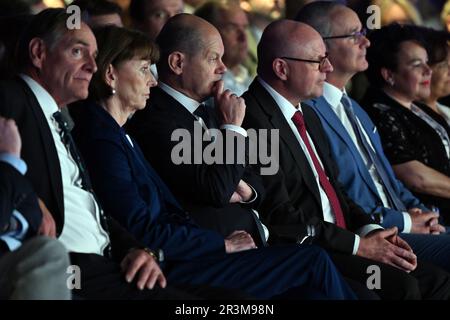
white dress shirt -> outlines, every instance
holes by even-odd
[[[61,140],[57,123],[53,118],[53,113],[60,111],[54,99],[44,88],[31,78],[22,74],[21,76],[30,88],[36,97],[48,123],[58,155],[61,170],[64,199],[64,224],[62,232],[59,239],[70,252],[91,253],[103,255],[103,251],[109,243],[109,236],[101,226],[99,217],[100,209],[92,193],[85,190],[81,187],[81,176],[77,165],[72,156]]]
[[[341,102],[343,92],[338,88],[327,82],[324,85],[323,95],[325,99],[331,106],[333,110],[343,125],[360,154],[366,168],[369,169],[369,173],[384,207],[390,208],[388,197],[385,188],[381,179],[373,164],[371,162],[370,169],[369,166],[369,160],[363,146],[360,143],[354,131],[353,127]],[[409,233],[412,226],[412,221],[408,212],[402,212],[404,227],[402,232]],[[365,139],[374,152],[376,153],[371,140],[364,129],[364,128],[357,117],[358,124],[362,130]]]
[[[202,119],[193,114],[201,103],[189,97],[161,81],[159,81],[158,85],[162,90],[168,94],[177,101],[202,124],[202,126],[205,130],[209,130],[208,129],[202,120]],[[239,126],[230,124],[224,124],[219,128],[226,130],[231,130],[244,136],[247,137],[247,133],[246,130]]]

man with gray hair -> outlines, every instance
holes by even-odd
[[[326,47],[319,33],[307,24],[286,20],[271,23],[265,30],[258,48],[258,76],[243,96],[248,106],[244,127],[259,129],[278,129],[280,133],[280,170],[274,176],[263,176],[264,183],[270,196],[265,199],[261,211],[264,222],[286,242],[296,242],[304,238],[304,229],[308,230],[307,242],[319,244],[327,249],[343,275],[366,286],[368,268],[375,264],[380,271],[382,284],[371,286],[383,299],[405,299],[424,298],[449,299],[449,275],[439,269],[417,264],[417,258],[407,243],[397,236],[397,228],[384,230],[348,197],[337,181],[334,161],[330,156],[330,146],[319,119],[305,100],[322,95],[324,80],[334,70],[327,56]]]

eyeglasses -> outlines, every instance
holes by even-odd
[[[367,31],[364,27],[360,30],[362,31],[354,32],[351,34],[345,35],[331,36],[323,37],[324,40],[335,39],[348,38],[352,38],[352,39],[355,44],[360,43],[361,39],[367,35]]]
[[[280,57],[280,59],[284,59],[303,62],[315,63],[319,65],[318,68],[318,70],[323,70],[324,67],[328,58],[328,51],[325,55],[318,60],[303,59],[299,58],[285,57]]]

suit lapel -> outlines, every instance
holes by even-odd
[[[292,131],[283,114],[271,95],[262,87],[256,79],[255,79],[251,86],[249,91],[253,91],[255,100],[257,100],[261,108],[266,114],[273,128],[279,129],[280,136],[285,145],[286,149],[290,152],[293,161],[301,172],[305,183],[314,195],[319,204],[321,203],[319,190],[312,171],[309,165],[309,163],[296,137]]]
[[[158,108],[166,109],[166,114],[169,114],[181,128],[185,128],[192,132],[194,128],[194,123],[196,119],[188,110],[175,99],[160,88],[156,87],[157,88],[151,89],[155,92],[152,92],[153,96],[153,101]]]
[[[331,105],[327,102],[323,96],[313,100],[313,108],[316,112],[320,114],[322,119],[327,122],[329,126],[335,133],[337,137],[341,139],[350,151],[357,165],[360,175],[373,193],[378,197],[378,193],[371,177],[366,167],[363,162],[362,158],[359,152],[350,136],[340,120],[332,109]],[[333,143],[332,138],[329,142]]]

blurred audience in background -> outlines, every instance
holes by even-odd
[[[246,91],[252,80],[248,70],[243,64],[248,55],[247,31],[249,24],[247,16],[243,9],[234,1],[224,1],[220,2],[210,1],[198,8],[195,12],[195,14],[209,22],[218,29],[223,41],[224,47],[224,52],[223,61],[227,69],[223,75],[224,85],[225,89],[229,89],[236,94],[240,96]]]
[[[121,19],[122,11],[121,7],[117,4],[111,1],[105,0],[75,0],[70,4],[79,6],[84,21],[92,28],[100,26],[109,25],[115,25],[121,27],[123,26],[122,17]]]

